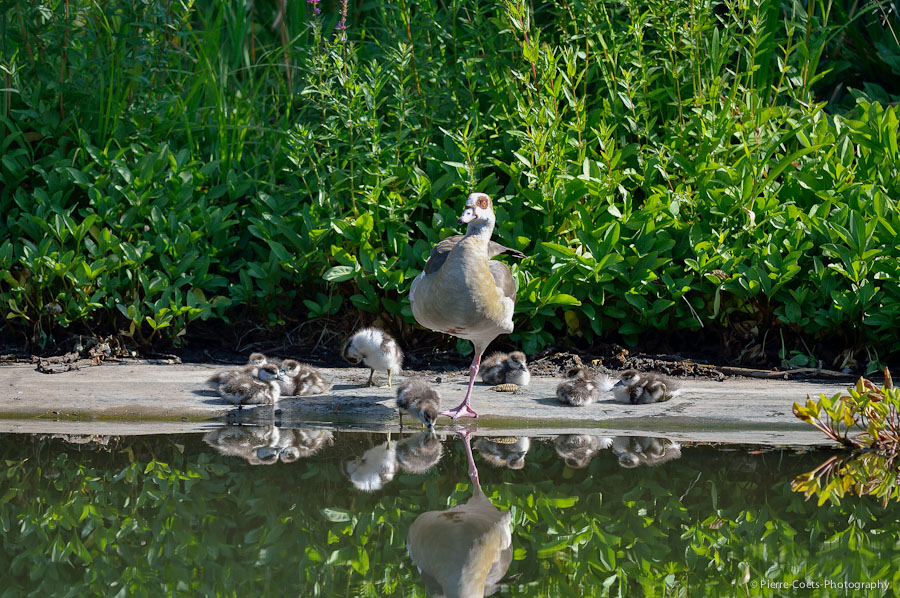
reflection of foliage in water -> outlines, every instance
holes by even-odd
[[[860,378],[855,386],[830,398],[822,394],[816,401],[809,397],[805,405],[794,404],[793,410],[796,417],[814,426],[840,445],[853,451],[850,455],[833,456],[813,470],[797,477],[791,485],[795,491],[804,493],[806,497],[817,496],[819,506],[828,501],[837,503],[847,494],[872,495],[881,499],[884,505],[891,499],[900,500],[900,390],[894,388],[889,371],[885,368],[885,384],[880,388],[866,378]]]
[[[288,465],[253,467],[241,460],[208,453],[198,438],[124,439],[114,452],[75,452],[56,440],[6,436],[2,451],[6,472],[0,487],[1,566],[8,572],[3,595],[222,595],[301,594],[313,596],[425,595],[404,548],[407,529],[420,513],[461,503],[472,495],[460,444],[448,440],[441,463],[424,476],[399,473],[380,493],[356,493],[340,471],[340,463],[384,441],[381,435],[341,434],[330,449]],[[667,595],[701,591],[706,595],[741,595],[753,580],[886,580],[894,588],[900,579],[898,507],[884,509],[855,498],[823,510],[807,503],[783,481],[812,465],[816,457],[783,452],[752,455],[689,447],[680,460],[649,468],[622,469],[610,453],[599,453],[583,470],[567,467],[547,442],[534,442],[523,470],[485,468],[481,484],[495,506],[512,512],[514,559],[507,576],[512,595]]]

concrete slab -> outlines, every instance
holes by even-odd
[[[534,436],[573,433],[657,434],[684,441],[798,445],[828,444],[822,434],[792,416],[792,403],[823,393],[831,395],[845,390],[849,382],[813,382],[737,379],[723,381],[684,380],[681,395],[668,402],[648,405],[633,405],[616,402],[611,393],[601,401],[585,407],[562,406],[554,399],[558,378],[535,377],[530,386],[515,393],[500,393],[480,383],[475,388],[473,406],[480,414],[476,425],[493,433]],[[39,373],[29,364],[0,365],[0,432],[37,432],[97,434],[140,434],[202,431],[235,415],[248,422],[272,417],[272,411],[261,407],[236,410],[204,386],[207,378],[223,366],[197,364],[157,365],[124,362],[51,375]],[[399,422],[392,389],[363,387],[369,371],[361,368],[327,368],[322,371],[335,385],[327,395],[282,399],[278,419],[283,425],[303,421],[339,425],[362,425],[375,430],[395,429]],[[464,371],[442,375],[442,383],[436,384],[448,408],[463,400],[467,381]],[[438,426],[452,425],[451,419],[441,418]],[[385,376],[376,374],[376,382],[385,383]],[[465,425],[473,425],[472,420],[458,420]]]

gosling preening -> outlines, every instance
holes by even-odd
[[[286,396],[301,396],[315,394],[320,394],[330,389],[332,385],[313,367],[288,358],[281,365],[279,382],[281,386],[281,395]]]
[[[375,370],[387,371],[388,379],[387,389],[391,387],[392,374],[400,371],[403,361],[403,354],[397,342],[388,334],[378,328],[366,328],[356,332],[347,343],[343,350],[343,357],[352,364],[362,363],[371,369],[370,376],[366,385],[372,387]]]
[[[496,385],[508,383],[524,386],[529,384],[531,376],[526,364],[526,355],[518,350],[508,354],[499,352],[491,354],[481,363],[481,376],[483,381],[488,384]]]
[[[440,411],[441,399],[439,393],[426,382],[418,377],[407,381],[398,386],[396,404],[400,410],[402,423],[402,415],[404,411],[421,421],[428,429],[432,428]]]
[[[218,386],[218,392],[224,399],[236,405],[274,404],[281,398],[281,388],[279,382],[279,370],[273,364],[268,364],[259,367],[257,378],[244,373],[230,377]]]
[[[558,385],[556,395],[559,402],[575,406],[585,406],[599,400],[602,392],[610,390],[613,386],[610,380],[604,375],[597,377],[591,374],[587,368],[578,366],[570,369],[566,374],[566,379]]]
[[[646,404],[667,401],[680,393],[680,383],[661,374],[653,372],[642,373],[632,368],[621,373],[619,381],[613,389],[615,397],[620,401],[627,401],[633,404]]]

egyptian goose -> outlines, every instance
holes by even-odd
[[[557,400],[562,403],[577,406],[583,406],[588,405],[595,401],[599,400],[602,391],[607,391],[614,387],[605,375],[598,378],[594,376],[584,366],[577,366],[569,370],[566,374],[566,379],[558,385],[556,392]]]
[[[630,369],[621,373],[619,381],[613,389],[615,397],[620,401],[628,401],[633,404],[646,404],[667,401],[680,393],[679,383],[661,374],[653,372],[643,373]]]
[[[465,503],[443,511],[431,511],[421,514],[410,527],[407,539],[407,551],[422,576],[427,595],[466,598],[483,597],[495,592],[512,561],[511,515],[509,511],[501,511],[492,504],[481,488],[467,433],[462,434],[465,444],[469,466],[469,475],[474,487],[473,496]]]
[[[411,474],[423,474],[440,461],[443,453],[443,445],[431,429],[427,429],[413,436],[405,438],[397,444],[396,453],[398,465],[403,472]]]
[[[218,392],[224,399],[238,406],[262,404],[272,405],[281,398],[281,391],[279,377],[279,370],[273,364],[267,364],[259,367],[257,378],[244,373],[229,377],[218,386]]]
[[[345,359],[352,364],[364,363],[371,370],[367,385],[372,387],[375,370],[386,371],[388,375],[388,382],[386,389],[391,387],[392,374],[400,371],[403,361],[403,354],[397,342],[388,334],[378,328],[366,328],[356,332],[346,344],[342,352]]]
[[[485,358],[481,365],[481,376],[483,381],[488,384],[497,385],[509,383],[519,386],[527,386],[530,382],[530,373],[527,367],[525,353],[516,351],[509,354],[503,353],[495,353]]]
[[[634,468],[642,465],[655,466],[681,457],[681,444],[664,438],[642,437],[615,437],[612,442],[611,451],[617,456],[619,465],[625,468]]]
[[[402,414],[405,412],[418,419],[428,428],[433,427],[440,408],[441,398],[438,392],[430,387],[428,383],[418,377],[407,381],[398,387],[396,403],[401,412],[401,427],[402,425]]]
[[[594,436],[583,434],[568,434],[558,436],[553,443],[557,453],[564,461],[567,466],[580,469],[586,467],[599,451],[610,447],[614,441],[611,437]]]
[[[521,252],[490,241],[496,220],[490,197],[483,193],[473,193],[468,196],[465,209],[457,222],[467,225],[466,235],[447,238],[434,247],[423,270],[412,283],[409,296],[412,312],[417,322],[426,328],[472,341],[474,351],[467,391],[463,402],[455,408],[441,413],[452,418],[478,416],[470,406],[471,394],[482,356],[490,342],[501,334],[512,332],[516,285],[509,268],[503,263],[490,260],[498,255],[508,253],[518,257],[525,257]]]
[[[331,388],[331,384],[325,380],[315,368],[306,364],[302,364],[292,359],[286,359],[281,365],[279,382],[281,386],[281,392],[283,396],[302,396],[323,393]]]

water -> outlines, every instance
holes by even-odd
[[[205,434],[148,437],[66,438],[2,435],[3,476],[0,484],[1,572],[0,596],[293,596],[423,596],[444,578],[460,579],[505,596],[589,596],[896,595],[900,584],[900,508],[863,497],[821,507],[790,490],[790,479],[815,467],[833,453],[739,447],[681,446],[663,439],[616,439],[611,447],[603,437],[509,438],[472,437],[472,474],[464,440],[451,432],[443,438],[353,431],[333,432],[325,429],[228,426]],[[463,534],[441,522],[479,519],[484,523]],[[423,570],[420,574],[406,548],[412,527],[411,549]]]

